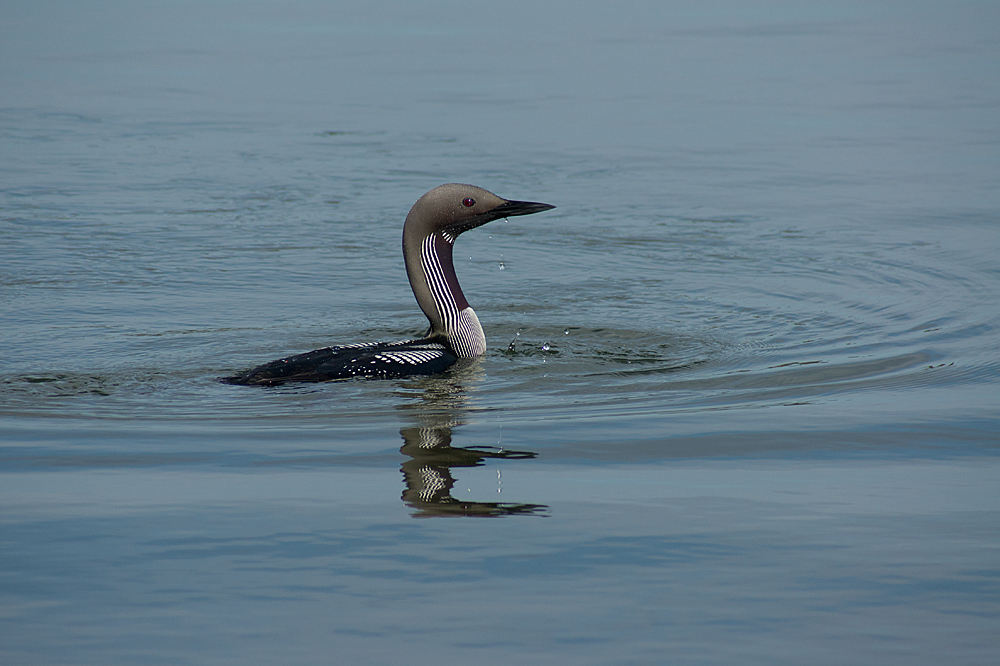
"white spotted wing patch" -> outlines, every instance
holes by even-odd
[[[413,340],[403,340],[398,342],[388,343],[377,342],[361,343],[355,343],[340,345],[328,349],[338,350],[351,349],[362,349],[390,345],[394,346],[397,345],[407,345],[413,342]]]
[[[375,355],[376,360],[388,363],[405,364],[413,366],[422,364],[439,359],[443,356],[443,350],[432,350],[413,349],[402,351],[383,351]]]

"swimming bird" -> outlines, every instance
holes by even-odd
[[[441,373],[461,359],[474,358],[483,354],[486,348],[486,338],[477,316],[467,301],[457,280],[452,257],[453,246],[459,234],[497,219],[536,213],[555,208],[550,204],[507,200],[476,186],[452,183],[436,187],[418,199],[405,219],[402,241],[405,266],[413,294],[430,325],[424,338],[386,343],[364,343],[328,347],[266,363],[250,370],[222,380],[227,383],[241,385],[275,385],[290,382],[315,382],[359,377],[392,378]]]

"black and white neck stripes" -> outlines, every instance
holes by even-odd
[[[471,358],[481,355],[486,350],[486,338],[477,316],[465,299],[458,284],[451,259],[451,246],[454,241],[444,234],[434,233],[427,236],[422,242],[420,252],[421,266],[440,319],[444,335],[459,358]]]

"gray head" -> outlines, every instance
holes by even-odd
[[[535,213],[555,208],[547,204],[506,200],[482,188],[470,185],[450,183],[436,187],[425,194],[411,208],[404,226],[404,246],[407,235],[424,237],[436,231],[443,232],[451,243],[460,233],[501,218]]]
[[[452,261],[452,246],[461,233],[500,218],[532,214],[555,208],[549,204],[507,200],[476,186],[452,183],[439,186],[426,193],[414,204],[406,218],[403,233],[403,251],[408,275],[415,297],[431,324],[430,333],[444,335],[461,356],[476,356],[485,349],[485,337],[458,284]]]

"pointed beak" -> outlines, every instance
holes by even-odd
[[[514,216],[527,215],[552,209],[556,206],[542,203],[519,201],[505,201],[505,202],[485,212],[470,218],[466,218],[455,224],[449,225],[448,230],[452,234],[457,235],[495,220]]]
[[[545,211],[555,208],[555,206],[543,203],[520,201],[506,201],[489,211],[489,215],[494,219],[514,216],[527,215]]]

